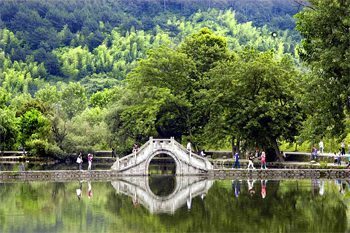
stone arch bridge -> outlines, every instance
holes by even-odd
[[[176,168],[176,175],[193,175],[204,174],[213,169],[213,165],[207,159],[192,152],[183,147],[180,143],[176,142],[174,138],[168,139],[154,139],[151,137],[138,151],[126,156],[119,159],[114,163],[111,169],[117,171],[121,174],[130,175],[148,175],[149,167],[151,161],[154,157],[158,155],[163,154],[170,156],[175,162]]]

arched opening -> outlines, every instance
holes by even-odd
[[[176,178],[177,177],[168,175],[164,176],[156,175],[154,175],[149,177],[149,187],[153,194],[160,197],[166,197],[173,193],[176,186]]]
[[[174,159],[170,156],[166,154],[156,154],[151,160],[148,167],[148,174],[151,175],[175,175],[176,173],[176,163]]]

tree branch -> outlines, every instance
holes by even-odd
[[[297,5],[298,3],[299,8],[300,6],[304,7],[309,8],[313,10],[316,10],[316,8],[314,7],[306,1],[304,0],[293,0]]]

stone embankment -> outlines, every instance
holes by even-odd
[[[209,179],[266,179],[270,180],[291,179],[346,179],[350,178],[350,170],[344,169],[271,169],[263,170],[257,169],[253,170],[241,169],[214,169],[205,174],[200,175],[206,177]],[[49,181],[53,182],[68,181],[85,180],[108,181],[114,180],[124,175],[118,173],[117,171],[107,170],[80,171],[72,170],[62,170],[60,171],[28,171],[18,172],[6,171],[0,172],[0,182],[31,181]]]
[[[243,169],[214,169],[208,172],[209,178],[222,179],[267,179],[271,180],[290,179],[333,179],[338,178],[342,179],[346,179],[350,178],[350,169],[268,169],[264,170],[258,169],[251,170]]]
[[[0,172],[0,182],[13,181],[58,181],[56,182],[63,181],[90,180],[97,180],[95,181],[101,180],[105,181],[112,180],[117,177],[118,177],[118,173],[116,171],[106,170],[83,171],[73,170],[56,170],[54,171],[24,171],[20,172],[6,171]]]

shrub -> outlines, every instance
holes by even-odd
[[[34,156],[43,157],[48,157],[58,159],[65,159],[66,155],[66,153],[61,150],[57,145],[53,144],[50,143],[44,140],[36,139],[32,140],[27,143],[28,150],[30,155]]]

